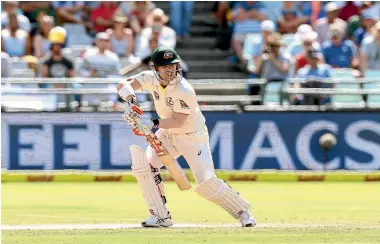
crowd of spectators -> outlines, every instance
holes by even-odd
[[[227,50],[226,45],[221,44],[223,33],[231,33],[231,43],[230,48],[235,52],[235,58],[230,61],[251,78],[263,78],[270,82],[281,82],[290,78],[305,78],[313,80],[331,77],[331,71],[335,69],[351,69],[356,77],[362,77],[369,70],[380,70],[380,2],[370,1],[349,1],[345,2],[329,1],[297,2],[299,1],[271,2],[246,1],[242,2],[217,2],[212,10],[219,28],[215,48]],[[260,93],[258,86],[252,85],[251,94],[256,95]]]
[[[160,45],[164,45],[175,48],[177,43],[188,37],[192,11],[192,2],[185,3],[173,3],[170,7],[172,21],[168,27],[169,16],[152,2],[148,1],[128,1],[123,2],[111,1],[58,1],[28,2],[6,1],[1,3],[1,33],[2,43],[1,47],[3,68],[9,64],[9,69],[4,68],[1,73],[2,77],[16,76],[21,77],[41,77],[60,78],[75,77],[110,78],[119,77],[129,71],[136,69],[140,70],[149,68],[150,57],[153,50]],[[75,96],[76,100],[81,104],[81,96]],[[64,84],[57,84],[53,87],[65,87]],[[41,83],[38,87],[50,87]],[[94,85],[98,87],[107,87],[104,85]],[[82,87],[79,83],[73,87]]]

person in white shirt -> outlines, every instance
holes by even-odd
[[[96,47],[88,50],[84,53],[84,57],[79,69],[79,75],[82,77],[89,77],[106,78],[119,77],[119,71],[121,67],[120,61],[118,55],[109,50],[109,44],[110,38],[108,34],[104,32],[101,32],[96,35]],[[117,98],[112,95],[109,96],[105,95],[84,95],[83,98],[84,101],[88,100],[89,104],[98,104],[102,101],[111,101],[115,102]],[[112,85],[98,84],[85,84],[82,86],[89,88],[108,88]]]
[[[146,62],[143,63],[148,63],[152,53],[158,46],[166,46],[171,48],[175,48],[176,42],[176,35],[175,31],[171,28],[164,25],[168,22],[168,18],[162,9],[155,8],[147,18],[147,23],[148,27],[144,28],[141,32],[140,37],[137,39],[139,43],[137,46],[136,56],[140,57],[140,58]]]
[[[104,32],[99,32],[96,37],[96,47],[88,50],[84,53],[83,62],[80,69],[80,75],[83,77],[100,77],[104,78],[110,76],[119,74],[120,67],[120,63],[118,55],[109,50],[108,50],[110,38],[108,34]]]
[[[182,77],[179,56],[174,49],[160,46],[152,54],[150,71],[144,71],[121,82],[117,86],[118,94],[127,102],[124,118],[131,126],[136,135],[143,135],[154,128],[158,128],[156,135],[168,151],[174,161],[182,155],[190,166],[197,184],[195,191],[202,197],[222,207],[233,217],[240,220],[243,227],[255,227],[256,221],[250,212],[251,204],[225,182],[216,176],[209,143],[208,131],[205,123],[205,119],[198,105],[195,91],[186,79]],[[131,148],[132,158],[132,172],[142,189],[144,198],[150,213],[150,218],[141,224],[145,227],[169,227],[173,224],[163,188],[163,183],[158,171],[163,165],[156,153],[149,145],[145,154],[139,147],[137,152]],[[138,116],[134,117],[134,111],[139,111],[139,104],[135,96],[135,90],[141,90],[148,91],[153,97],[156,110],[160,118],[149,121],[144,121]]]
[[[339,9],[336,3],[334,2],[330,2],[325,5],[325,7],[326,17],[317,20],[314,27],[315,30],[318,35],[318,42],[321,44],[329,40],[328,35],[328,31],[330,27],[331,24],[335,24],[339,27],[341,32],[345,34],[347,27],[347,23],[343,20],[339,18],[338,17],[339,13]]]

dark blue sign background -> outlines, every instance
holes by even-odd
[[[354,112],[256,112],[238,114],[234,112],[204,112],[210,136],[210,142],[215,168],[220,169],[275,169],[290,170],[294,169],[305,170],[341,169],[356,170],[380,170],[380,113]],[[138,138],[133,135],[128,136],[119,134],[130,128],[115,129],[121,120],[119,114],[103,113],[88,113],[89,120],[77,121],[73,119],[70,125],[61,125],[60,118],[65,114],[52,116],[44,123],[38,121],[21,123],[9,114],[4,129],[8,131],[8,138],[3,138],[2,142],[7,144],[8,157],[2,164],[3,168],[15,170],[28,169],[46,169],[46,163],[42,162],[36,165],[24,159],[21,164],[20,152],[42,155],[48,153],[51,157],[51,169],[65,169],[69,168],[86,169],[94,168],[103,170],[130,169],[130,162],[112,160],[112,153],[118,145],[126,145],[123,139],[135,144]],[[84,155],[85,159],[90,158],[87,152],[95,154],[96,160],[87,160],[75,166],[67,163],[63,153],[69,150],[78,150],[80,142],[91,146]],[[329,131],[337,137],[337,145],[325,155],[318,142],[320,136]],[[75,138],[69,143],[63,139],[64,130],[83,132],[83,138]],[[36,147],[36,142],[42,139],[46,138],[47,142],[52,143],[52,150],[44,152],[44,148]],[[21,142],[20,134],[29,131],[35,132],[29,142]],[[180,157],[181,167],[188,168],[187,163]],[[48,133],[46,129],[46,123],[51,124],[52,132]],[[89,131],[90,124],[95,124],[93,132]],[[125,153],[130,153],[126,146]],[[37,157],[37,161],[42,159]]]

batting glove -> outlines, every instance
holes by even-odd
[[[138,100],[134,97],[127,101],[124,114],[124,120],[126,120],[127,121],[129,125],[133,127],[136,122],[139,123],[141,116],[143,113],[144,112],[140,109]]]
[[[152,121],[148,120],[148,121],[141,122],[139,123],[135,123],[132,130],[133,130],[134,134],[138,136],[142,136],[147,134],[152,131],[153,128],[157,128],[156,127]]]

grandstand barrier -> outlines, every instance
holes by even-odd
[[[268,83],[263,79],[221,79],[189,80],[194,87],[198,95],[198,100],[200,104],[219,105],[238,105],[241,107],[255,103],[261,102],[265,105],[289,105],[289,99],[291,95],[301,95],[332,96],[332,107],[337,108],[380,108],[380,86],[379,77],[371,76],[372,77],[360,78],[349,77],[326,79],[313,79],[313,82],[318,81],[335,87],[333,88],[296,88],[292,87],[292,83],[304,83],[310,81],[306,79],[290,79],[282,83]],[[16,108],[20,105],[22,98],[16,96],[28,95],[32,96],[37,104],[35,110],[49,111],[56,109],[54,105],[50,105],[48,109],[43,109],[43,105],[37,100],[39,99],[45,103],[49,100],[54,104],[54,97],[65,95],[65,104],[60,106],[66,107],[71,106],[73,95],[96,96],[102,96],[104,100],[111,101],[117,98],[116,84],[121,78],[47,78],[36,78],[32,79],[22,78],[6,78],[2,79],[3,111]],[[253,84],[262,86],[262,92],[258,95],[252,96],[246,95],[248,86]],[[42,83],[47,84],[66,84],[66,88],[38,88],[37,85]],[[76,88],[68,88],[68,84],[80,84],[88,87]],[[150,99],[146,96],[148,92],[141,92],[142,103]],[[368,97],[368,102],[363,100],[364,96]],[[33,108],[33,103],[31,100],[30,107]],[[95,104],[98,108],[102,104]],[[91,87],[92,84],[99,87]],[[104,83],[104,87],[98,86]],[[109,100],[112,95],[113,99]]]

